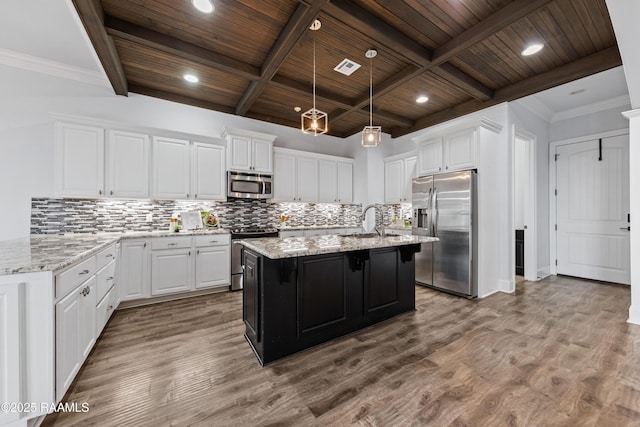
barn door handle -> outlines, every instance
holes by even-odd
[[[620,227],[620,230],[625,230],[630,231],[630,226],[626,227]]]

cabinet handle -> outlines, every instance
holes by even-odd
[[[178,244],[174,242],[175,243],[168,243],[168,246],[175,246]]]
[[[438,170],[441,171],[441,167],[439,167]]]
[[[110,194],[111,195],[113,195],[113,191],[111,189]]]
[[[108,276],[106,280],[112,280],[115,278],[112,276],[109,277]]]
[[[188,251],[188,256],[192,255],[191,254],[191,251]]]
[[[90,288],[89,287],[85,288],[87,289],[86,295],[89,295],[90,293]]]
[[[89,272],[90,271],[85,269],[78,273],[80,275],[85,275],[89,273]]]
[[[186,195],[187,199],[189,197],[189,193],[187,193]]]
[[[195,193],[194,198],[197,198],[199,196],[196,194]]]
[[[200,254],[200,250],[197,250],[196,254],[199,255]]]
[[[146,241],[143,246],[145,249],[147,245]]]
[[[448,166],[446,166],[445,169],[448,170]]]
[[[219,241],[215,240],[211,240],[213,241],[210,241],[210,243],[216,243]]]
[[[109,305],[107,308],[107,311],[113,310],[113,305]]]
[[[102,195],[102,190],[99,190],[99,195]]]
[[[108,258],[113,257],[113,254],[108,254],[104,257]]]

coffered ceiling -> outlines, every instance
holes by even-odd
[[[360,131],[369,122],[369,61],[363,54],[372,47],[379,53],[372,61],[374,122],[395,138],[501,102],[510,101],[621,65],[616,40],[604,0],[213,0],[215,11],[207,15],[195,9],[190,0],[72,0],[117,95],[132,92],[298,128],[301,116],[293,107],[306,110],[312,107],[313,45],[315,39],[317,108],[329,113],[329,134],[346,137]],[[333,70],[346,57],[362,66],[348,77]],[[532,42],[544,43],[544,49],[536,55],[523,57],[520,52]],[[198,84],[187,83],[182,77],[187,72],[199,76]],[[317,17],[323,24],[318,32],[307,29]],[[415,103],[419,94],[430,97],[427,103]]]

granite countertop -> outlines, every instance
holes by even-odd
[[[275,259],[343,252],[377,248],[408,245],[438,241],[438,238],[422,236],[406,235],[392,235],[368,237],[355,237],[335,235],[323,235],[325,236],[276,238],[245,239],[236,242],[268,258]]]
[[[274,227],[280,231],[286,231],[305,230],[328,229],[335,229],[358,228],[363,228],[357,225],[352,226],[344,225],[321,225],[303,226],[305,225],[299,226],[293,226],[285,225],[287,226],[278,225]]]
[[[0,275],[7,275],[32,272],[49,271],[55,271],[60,270],[104,249],[124,238],[167,237],[216,234],[228,234],[228,230],[220,229],[204,229],[177,232],[161,231],[117,233],[49,235],[37,235],[6,241],[0,241]]]

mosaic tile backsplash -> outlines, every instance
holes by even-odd
[[[162,230],[168,228],[170,217],[176,213],[193,210],[210,211],[218,217],[221,228],[249,227],[272,227],[279,226],[279,214],[291,215],[287,226],[333,226],[356,227],[361,226],[359,217],[362,211],[362,204],[288,203],[268,203],[262,200],[231,199],[219,202],[100,199],[32,198],[31,234],[96,233],[103,232],[147,231]],[[389,225],[393,217],[402,218],[402,205],[385,205],[385,222]],[[146,222],[148,213],[152,215],[152,221]]]

